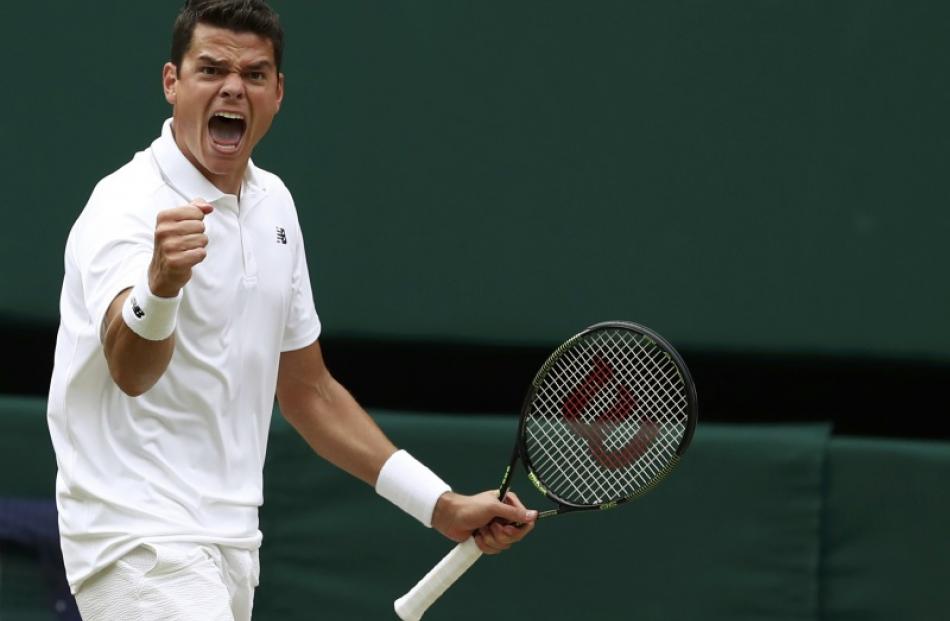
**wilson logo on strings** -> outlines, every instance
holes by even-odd
[[[603,390],[614,374],[613,366],[598,356],[593,362],[593,367],[587,375],[569,394],[562,407],[562,415],[573,433],[587,442],[592,456],[602,466],[612,470],[628,466],[645,454],[659,433],[659,428],[656,422],[644,415],[639,418],[639,428],[630,441],[620,448],[611,449],[604,445],[609,435],[638,409],[638,402],[628,387],[622,384],[618,388],[616,398],[606,409],[589,422],[583,419],[582,415],[596,395]]]

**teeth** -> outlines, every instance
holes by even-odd
[[[213,115],[215,116],[230,119],[240,120],[244,120],[244,116],[242,114],[229,112],[217,112]]]

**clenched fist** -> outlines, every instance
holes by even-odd
[[[156,221],[153,256],[149,269],[149,286],[154,296],[174,298],[191,278],[192,268],[206,258],[208,239],[205,230],[204,218],[213,211],[213,206],[202,199],[195,199],[187,205],[163,211],[158,214]]]

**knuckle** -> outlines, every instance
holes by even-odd
[[[174,272],[180,269],[182,264],[180,257],[176,254],[167,254],[165,265],[168,271]]]

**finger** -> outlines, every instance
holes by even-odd
[[[178,253],[173,257],[169,259],[168,264],[170,268],[179,270],[193,267],[204,260],[208,254],[204,247],[186,250]]]
[[[214,209],[208,204],[203,204],[199,205],[193,204],[188,205],[172,208],[158,213],[157,222],[172,222],[184,220],[201,220]]]
[[[526,509],[515,492],[509,490],[506,495],[501,501],[504,502],[519,509]]]
[[[172,221],[163,224],[163,229],[171,234],[182,235],[201,233],[205,233],[206,227],[203,220],[191,219],[186,220]]]
[[[486,545],[484,535],[480,531],[476,531],[473,535],[476,545],[481,552],[486,555],[493,555],[498,553],[498,551]]]
[[[517,528],[511,525],[495,522],[489,526],[493,539],[498,548],[506,549],[512,545],[517,539]]]
[[[497,554],[505,550],[508,546],[498,541],[490,526],[478,530],[474,536],[477,545],[484,554],[491,555]]]
[[[522,523],[518,525],[506,525],[505,535],[509,543],[512,544],[519,542],[533,530],[537,522],[535,520],[534,522]]]
[[[194,197],[188,204],[197,207],[206,213],[210,213],[210,211],[214,208],[212,204],[203,198],[201,197]]]
[[[208,246],[208,236],[204,234],[192,234],[177,238],[177,241],[175,250],[182,251],[191,250],[197,248],[203,248]]]
[[[497,522],[493,522],[479,530],[483,535],[486,545],[494,550],[501,551],[510,547],[512,537],[505,531],[506,525]]]
[[[525,511],[525,519],[517,521],[514,525],[521,534],[521,538],[531,530],[536,522],[538,512],[535,510],[528,510],[522,503],[516,493],[510,491],[502,501],[518,509]],[[526,525],[530,527],[526,530],[523,529]]]
[[[159,239],[162,246],[169,250],[173,250],[186,244],[192,244],[196,242],[207,241],[208,237],[201,226],[201,222],[195,222],[198,226],[197,231],[195,227],[188,227],[189,230],[174,230],[162,228],[156,234]]]
[[[176,262],[177,256],[184,252],[200,248],[206,248],[208,244],[208,237],[203,234],[196,234],[179,237],[175,236],[163,238],[156,247],[160,256],[164,257],[167,262]]]
[[[205,226],[203,222],[199,220],[184,220],[180,221],[161,221],[156,225],[155,236],[156,243],[166,249],[166,243],[171,245],[165,250],[176,248],[180,238],[186,237],[190,235],[201,234],[205,234]]]
[[[214,209],[213,205],[202,199],[195,199],[184,207],[192,218],[202,219],[207,215],[211,213]]]
[[[204,248],[197,248],[191,250],[185,251],[182,253],[188,261],[190,261],[192,266],[196,265],[204,260],[207,256],[207,250]]]
[[[493,505],[494,515],[510,522],[521,523],[529,523],[534,521],[537,517],[537,510],[528,510],[522,506],[516,506],[499,501]],[[520,500],[517,504],[520,505]]]
[[[535,522],[521,525],[494,523],[492,527],[493,534],[495,541],[504,546],[508,547],[520,541],[534,529]]]

